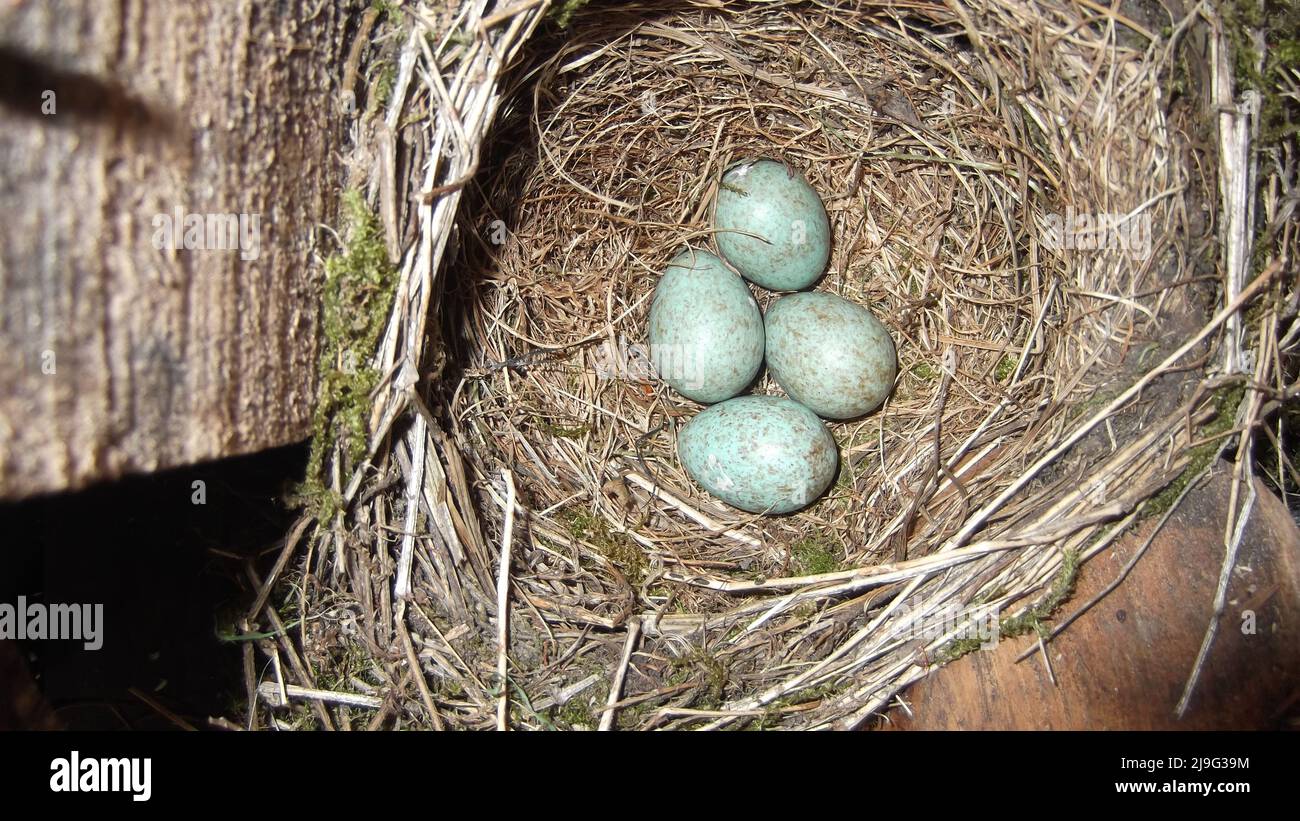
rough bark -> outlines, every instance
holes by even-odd
[[[47,2],[4,4],[0,19],[0,348],[0,499],[75,488],[97,480],[257,450],[302,439],[308,432],[317,350],[318,297],[313,252],[318,226],[336,212],[339,147],[348,115],[338,101],[350,27],[357,12],[323,0],[169,2],[165,0],[123,0],[117,3]],[[158,215],[174,216],[243,215],[258,243],[230,249],[172,247],[170,233],[160,250]]]

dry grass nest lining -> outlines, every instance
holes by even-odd
[[[1216,328],[1195,323],[1174,339],[1153,329],[1190,308],[1185,197],[1190,187],[1182,145],[1167,123],[1157,77],[1169,43],[1090,2],[984,0],[959,6],[857,3],[658,3],[581,11],[561,36],[520,52],[543,7],[487,20],[497,56],[445,37],[432,62],[456,77],[426,84],[430,98],[458,105],[460,117],[439,116],[425,181],[439,199],[416,216],[425,238],[406,253],[399,302],[378,360],[408,389],[417,352],[440,371],[412,413],[402,391],[377,401],[376,470],[359,468],[345,492],[353,507],[303,564],[305,684],[333,674],[341,689],[398,693],[315,711],[321,723],[356,721],[355,710],[380,710],[370,719],[436,726],[856,727],[956,646],[953,632],[918,637],[905,620],[959,606],[965,616],[1033,614],[1066,568],[1106,547],[1150,495],[1183,468],[1200,398],[1146,416],[1132,435],[1061,464],[1061,457],[1178,359],[1160,359]],[[833,424],[843,471],[827,497],[804,512],[784,517],[738,516],[695,489],[675,458],[675,426],[700,410],[640,370],[637,353],[656,277],[684,241],[709,247],[708,207],[723,167],[745,156],[777,156],[803,172],[827,203],[834,245],[828,272],[816,286],[867,306],[888,324],[899,348],[900,378],[886,407],[861,421]],[[1042,241],[1050,218],[1069,209],[1149,220],[1151,252],[1053,250]],[[340,677],[339,630],[371,660],[369,676]],[[441,339],[434,352],[418,351],[424,306],[441,309]],[[488,16],[467,3],[451,26],[468,33]],[[440,266],[453,214],[460,214],[458,251]],[[497,86],[503,63],[521,52],[526,58]],[[398,91],[415,82],[409,50]],[[1138,369],[1125,356],[1150,341]],[[377,480],[394,465],[403,480]],[[766,378],[755,392],[780,393]]]

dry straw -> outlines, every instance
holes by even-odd
[[[298,725],[481,728],[851,728],[884,711],[907,684],[974,645],[962,632],[996,612],[1006,633],[1034,630],[1050,641],[1044,618],[1067,598],[1073,570],[1152,509],[1156,492],[1204,468],[1207,432],[1239,433],[1237,484],[1248,482],[1252,424],[1280,394],[1278,310],[1240,311],[1256,295],[1280,295],[1277,263],[1251,283],[1249,230],[1230,238],[1238,271],[1215,266],[1202,209],[1251,169],[1226,161],[1219,175],[1192,159],[1190,108],[1170,109],[1169,74],[1178,37],[1215,22],[1200,9],[1164,31],[1088,0],[974,0],[970,2],[642,2],[572,9],[466,0],[453,13],[406,5],[408,29],[369,187],[401,252],[401,287],[374,364],[387,377],[375,397],[368,461],[335,480],[349,507],[307,539],[291,538],[264,589],[289,584],[302,624],[264,649],[285,681],[256,681],[248,658],[249,725],[296,720],[277,704],[299,704]],[[674,454],[676,428],[700,409],[646,375],[638,349],[657,273],[683,243],[709,246],[708,205],[727,163],[751,155],[775,156],[804,172],[826,201],[836,239],[827,276],[816,286],[867,306],[888,324],[898,344],[901,377],[886,407],[861,421],[831,425],[842,451],[843,472],[825,500],[791,517],[744,517],[708,498],[686,478]],[[1116,214],[1125,229],[1095,250],[1058,231],[1069,214]],[[402,197],[395,167],[419,177],[414,197]],[[280,623],[264,594],[250,616]]]

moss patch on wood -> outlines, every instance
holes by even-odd
[[[1293,0],[1235,0],[1222,4],[1221,11],[1225,32],[1233,51],[1234,73],[1239,85],[1260,93],[1260,142],[1263,147],[1279,143],[1300,133],[1300,102],[1280,91],[1285,88],[1288,75],[1300,65],[1300,5]],[[1252,32],[1262,30],[1264,39],[1264,54],[1260,54]]]
[[[397,280],[397,268],[390,262],[380,223],[358,191],[346,191],[342,198],[344,220],[343,247],[326,261],[323,293],[322,348],[318,369],[318,395],[312,423],[312,442],[304,481],[299,490],[299,499],[322,523],[333,516],[341,502],[326,474],[327,458],[337,450],[343,458],[342,472],[346,475],[366,453],[371,396],[380,379],[380,373],[369,364],[389,313]]]

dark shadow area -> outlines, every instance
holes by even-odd
[[[14,619],[9,629],[17,637],[20,601],[40,612],[53,605],[102,605],[102,618],[83,624],[83,639],[17,640],[23,658],[60,724],[71,729],[178,729],[182,726],[146,699],[201,729],[209,716],[227,715],[243,699],[238,642],[217,638],[253,596],[243,570],[249,560],[264,567],[274,556],[295,515],[282,501],[294,482],[299,481],[306,459],[306,445],[294,445],[257,454],[126,479],[77,492],[0,505],[0,533],[4,533],[4,549],[0,553],[0,604]],[[24,683],[0,680],[0,698],[9,698]],[[86,648],[91,623],[103,645],[97,649]]]

